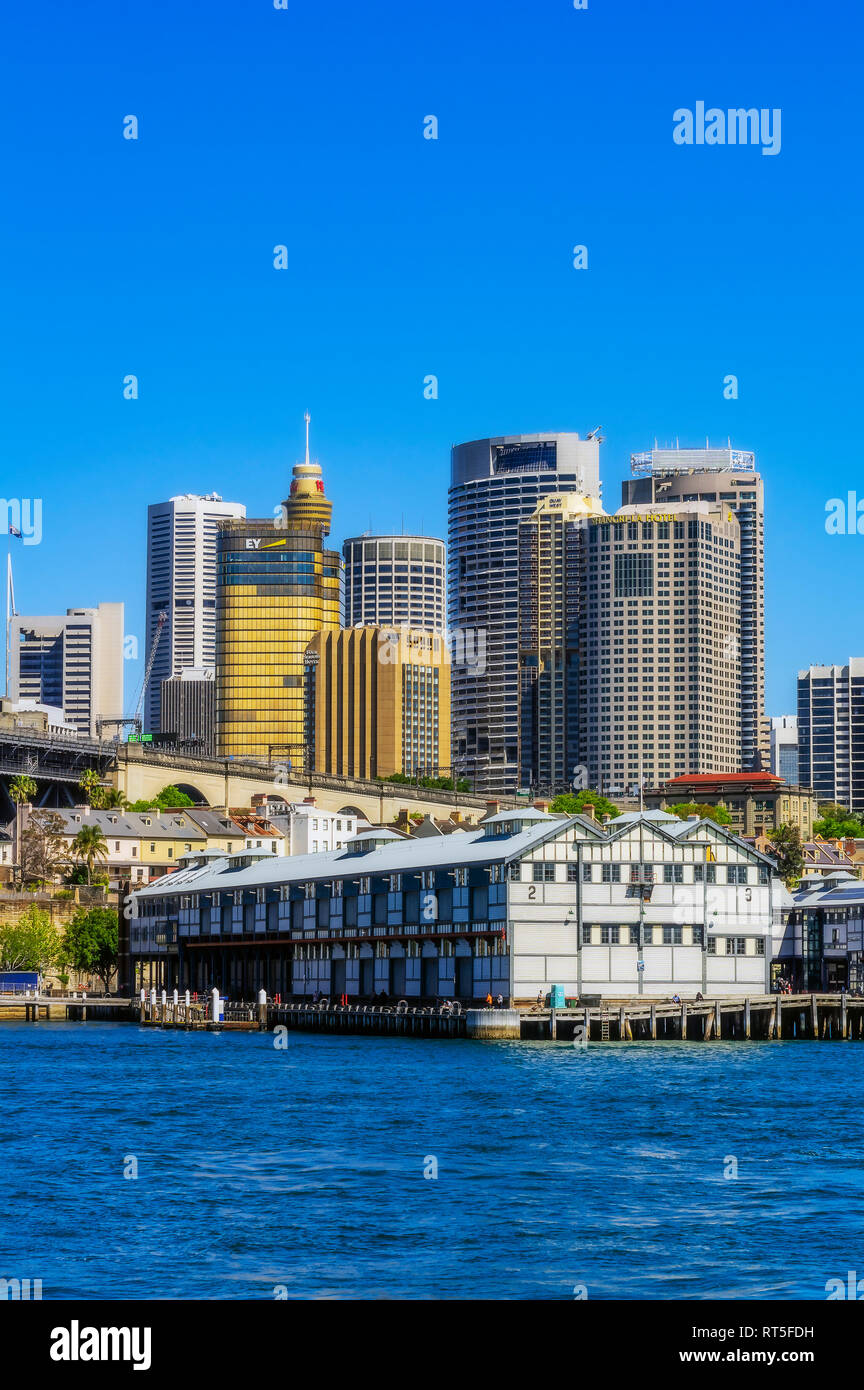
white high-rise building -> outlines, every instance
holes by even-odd
[[[217,493],[201,496],[188,493],[148,507],[146,619],[146,647],[141,659],[147,660],[161,612],[167,615],[160,636],[146,696],[145,727],[152,732],[160,732],[161,682],[191,667],[214,667],[216,657],[217,538],[220,522],[246,517],[245,504],[224,501]]]
[[[97,738],[99,720],[117,719],[123,716],[124,640],[124,607],[122,603],[101,603],[95,608],[71,608],[62,616],[14,616],[10,623],[10,694],[13,701],[31,701],[63,710],[66,720],[84,737]]]

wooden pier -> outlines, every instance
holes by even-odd
[[[579,1043],[625,1043],[637,1041],[864,1040],[864,999],[838,994],[762,995],[672,1002],[660,999],[629,999],[561,1009],[535,1008],[491,1010],[447,1002],[415,1006],[404,999],[390,1004],[276,1001],[260,995],[256,1002],[219,1001],[216,1015],[212,998],[170,997],[153,993],[143,998],[24,994],[0,995],[0,1017],[23,1017],[27,1021],[115,1019],[165,1029],[224,1031],[273,1031],[278,1027],[307,1032],[447,1038],[514,1039]]]

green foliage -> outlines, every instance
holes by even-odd
[[[108,856],[108,845],[100,826],[82,826],[72,841],[70,848],[70,853],[72,860],[86,866],[87,878],[87,883],[91,884],[94,867]]]
[[[25,775],[18,775],[9,783],[9,793],[12,800],[19,804],[32,801],[38,791],[37,784],[33,778]]]
[[[804,866],[804,856],[799,828],[784,823],[768,833],[768,837],[772,844],[774,854],[778,862],[778,871],[788,888],[795,886],[800,879]]]
[[[606,798],[592,790],[584,790],[577,793],[567,793],[559,795],[551,802],[550,811],[572,815],[582,813],[584,805],[588,802],[594,805],[596,818],[601,821],[605,815],[615,818],[620,814],[619,808]]]
[[[411,777],[403,772],[391,774],[385,781],[427,789],[435,789],[449,791],[455,790],[465,792],[470,791],[470,781],[466,779],[457,779],[454,786],[453,778],[444,776],[434,777],[423,776],[418,779]]]
[[[63,939],[63,951],[68,962],[81,973],[94,974],[101,980],[107,990],[117,967],[118,951],[118,917],[116,911],[107,908],[95,907],[88,910],[79,909],[66,928]]]
[[[0,925],[0,968],[7,970],[23,970],[44,973],[63,960],[62,939],[52,923],[48,912],[33,904],[21,914],[17,921]]]
[[[699,815],[701,819],[709,819],[720,825],[726,826],[731,824],[731,816],[725,807],[715,806],[692,802],[688,803],[684,802],[668,807],[670,813],[675,815],[681,819],[686,819],[692,815]]]
[[[864,837],[864,821],[845,807],[836,803],[827,802],[819,805],[820,818],[814,822],[813,833],[825,839],[854,838]]]
[[[166,810],[189,807],[194,807],[196,803],[185,793],[181,792],[176,786],[170,785],[165,787],[153,798],[147,800],[141,799],[131,804],[127,803],[124,809],[134,812],[144,812],[155,809]]]

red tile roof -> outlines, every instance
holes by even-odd
[[[721,774],[689,774],[670,779],[665,785],[672,786],[679,784],[697,784],[702,785],[732,783],[754,783],[766,786],[779,786],[784,784],[784,778],[767,772],[755,771],[750,773],[744,772]]]

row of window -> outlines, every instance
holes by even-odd
[[[679,884],[684,882],[684,866],[680,864],[631,864],[624,866],[626,879],[631,884],[651,884],[660,882],[659,871],[662,867],[662,882],[666,884]],[[693,865],[693,882],[717,884],[717,868],[725,868],[727,885],[748,885],[748,866],[730,864],[722,867],[712,863]],[[584,862],[581,867],[581,878],[583,882],[621,883],[622,879],[622,865],[615,863],[606,863],[599,866]],[[532,876],[535,883],[556,883],[556,864],[552,861],[533,863]],[[579,882],[580,869],[578,864],[567,863],[566,868],[566,882]],[[758,882],[765,886],[769,881],[768,866],[757,866]],[[521,863],[515,863],[510,866],[510,881],[521,881]],[[597,867],[601,870],[599,880],[594,872]]]

